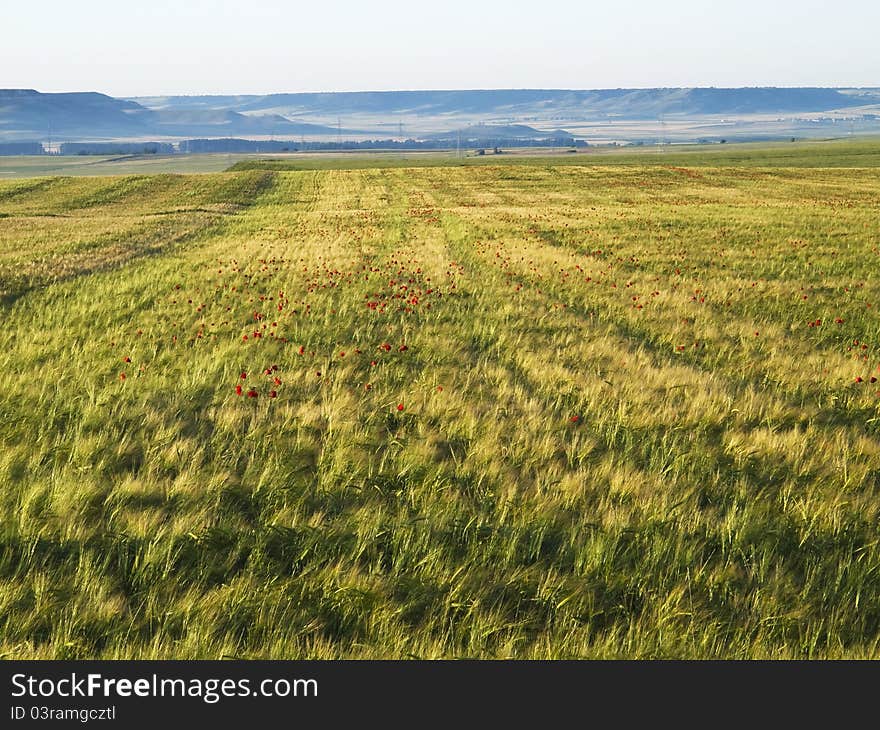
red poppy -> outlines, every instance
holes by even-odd
[[[243,390],[241,385],[236,385],[235,391],[237,395],[241,396],[243,391]]]
[[[126,374],[123,372],[121,372],[119,376],[120,380],[124,381],[126,378]]]
[[[131,358],[127,356],[128,357],[123,358],[123,362],[127,363],[131,363]]]
[[[242,380],[247,378],[247,373],[243,371],[242,373],[241,371],[240,377]]]
[[[248,398],[256,398],[258,397],[258,393],[255,389],[251,388],[247,393]]]
[[[404,410],[404,404],[400,403],[397,406],[397,411],[401,412],[402,411]]]
[[[579,420],[579,416],[575,415],[571,417],[570,420],[573,423],[577,423]]]
[[[277,397],[277,393],[275,390],[271,390],[268,394],[268,397],[271,398],[275,398]]]

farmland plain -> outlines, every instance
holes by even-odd
[[[867,166],[840,168],[823,156],[793,166],[657,163],[616,165],[532,164],[324,170],[247,169],[216,174],[29,178],[0,182],[0,285],[5,326],[0,334],[0,430],[0,654],[8,658],[265,658],[877,657],[880,653],[880,317],[880,172]]]
[[[259,153],[200,153],[165,155],[80,156],[76,155],[0,156],[0,181],[39,176],[124,176],[154,174],[198,174],[257,169],[282,171],[463,166],[528,165],[670,166],[813,167],[847,168],[880,166],[880,141],[875,137],[848,139],[806,140],[781,143],[698,144],[606,146],[578,148],[504,148],[501,155],[478,155],[475,149],[419,151],[315,151],[267,155]]]

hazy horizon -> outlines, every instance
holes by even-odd
[[[43,93],[99,93],[122,99],[169,97],[187,97],[216,96],[220,97],[249,96],[261,96],[297,94],[350,93],[388,93],[409,92],[426,93],[500,91],[566,91],[577,92],[584,91],[684,89],[688,88],[711,89],[726,89],[809,88],[868,90],[880,88],[879,84],[872,86],[865,85],[861,86],[835,84],[817,85],[777,85],[707,86],[637,86],[617,87],[601,86],[585,88],[563,87],[528,87],[506,86],[463,88],[391,88],[387,89],[365,88],[331,90],[317,89],[295,90],[278,89],[261,92],[247,92],[236,90],[182,93],[131,94],[111,94],[105,90],[94,88],[74,88],[54,90],[22,86],[2,86],[0,90],[15,90],[28,89]]]
[[[497,0],[476,3],[452,0],[440,9],[415,9],[401,0],[385,0],[366,6],[345,1],[333,5],[331,19],[324,7],[294,8],[279,0],[195,2],[177,3],[161,0],[146,5],[120,6],[108,0],[85,0],[76,4],[39,1],[3,10],[9,32],[0,51],[0,88],[33,88],[44,92],[95,91],[119,97],[171,95],[250,94],[314,92],[495,89],[593,89],[707,87],[880,87],[880,59],[875,30],[880,24],[880,6],[863,0],[835,3],[833,12],[822,0],[785,1],[773,4],[746,0],[734,9],[695,0],[677,0],[660,4],[639,0],[623,0],[613,5],[563,0],[542,13],[520,11]]]

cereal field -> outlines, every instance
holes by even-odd
[[[203,175],[30,178],[0,182],[0,369],[0,654],[7,658],[270,658],[877,657],[880,653],[880,175],[876,168],[535,165],[289,171],[261,169]]]

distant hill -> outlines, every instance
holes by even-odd
[[[337,128],[289,120],[276,114],[246,115],[230,110],[192,109],[175,109],[159,110],[149,109],[133,101],[118,99],[94,92],[60,93],[43,93],[33,90],[0,90],[0,139],[46,139],[49,135],[56,139],[73,138],[120,138],[146,136],[171,137],[181,136],[280,135],[326,135],[339,133]]]
[[[571,133],[561,130],[541,131],[527,125],[515,124],[505,125],[485,124],[469,125],[459,130],[428,135],[426,139],[442,140],[455,139],[460,135],[462,141],[469,141],[474,140],[486,142],[510,140],[530,140],[554,138],[560,139],[572,137]]]
[[[167,110],[147,110],[151,115],[150,124],[157,134],[172,136],[209,136],[226,137],[232,135],[335,135],[341,131],[333,127],[290,120],[277,114],[246,115],[230,110],[194,109],[169,109]]]
[[[163,109],[183,108],[226,109],[241,112],[270,112],[287,116],[330,116],[339,114],[414,115],[467,114],[550,115],[558,113],[575,114],[585,118],[612,116],[634,119],[655,118],[659,115],[715,115],[753,113],[794,113],[826,111],[873,103],[838,89],[818,88],[671,88],[667,89],[543,90],[532,89],[508,90],[345,92],[274,94],[259,96],[179,96],[132,98],[147,108]]]
[[[142,134],[145,130],[145,121],[151,112],[135,102],[117,99],[99,93],[87,92],[45,94],[34,90],[0,89],[0,136],[7,138],[45,139],[47,135],[61,134],[66,135],[89,134],[97,136],[121,136]]]
[[[663,89],[560,90],[553,89],[309,93],[220,96],[177,96],[119,99],[95,92],[43,93],[30,89],[0,89],[0,142],[43,140],[50,136],[56,141],[137,140],[141,139],[275,137],[291,139],[301,136],[369,135],[394,136],[402,118],[418,118],[419,139],[437,138],[442,131],[448,139],[451,128],[465,125],[464,135],[475,121],[516,119],[549,127],[558,119],[583,121],[654,120],[670,118],[728,117],[761,114],[808,115],[860,107],[864,111],[880,104],[880,89],[780,88],[669,88]],[[527,127],[506,130],[495,126],[493,138],[534,139],[556,134]],[[342,116],[366,132],[336,128]]]

